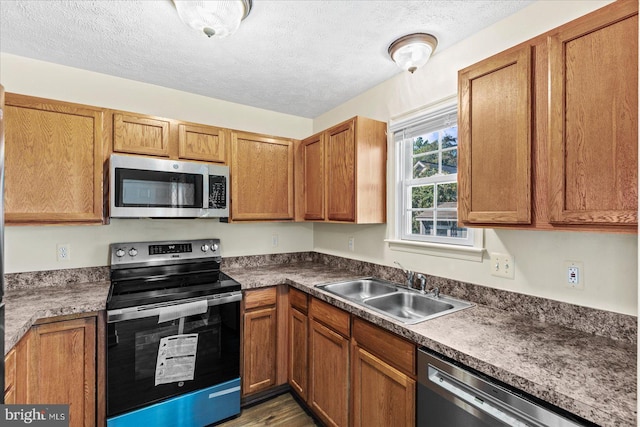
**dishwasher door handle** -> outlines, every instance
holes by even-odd
[[[444,372],[429,364],[428,369],[428,379],[431,385],[439,388],[447,394],[452,395],[480,411],[500,421],[506,425],[514,427],[544,427],[544,425],[539,423],[534,420],[525,419],[521,416],[496,403],[492,399],[465,385]]]

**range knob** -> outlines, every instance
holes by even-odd
[[[124,256],[125,255],[125,251],[121,248],[118,248],[115,253],[116,257],[120,258]]]
[[[218,244],[214,243],[213,245],[212,243],[211,249],[213,252],[217,251],[219,247]]]
[[[201,251],[203,252],[207,252],[209,250],[209,246],[206,244],[205,244],[201,246]]]
[[[128,252],[130,256],[135,257],[138,253],[137,249],[133,248],[131,248]]]

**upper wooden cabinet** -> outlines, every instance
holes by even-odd
[[[620,0],[614,3],[465,69],[459,71],[459,221],[465,225],[563,230],[637,232],[638,90],[638,1]]]
[[[637,174],[638,142],[638,1],[616,2],[603,13],[595,13],[580,21],[566,25],[549,37],[549,64],[550,76],[549,156],[550,222],[562,224],[637,224],[638,188]]]
[[[459,138],[464,142],[460,144],[459,172],[458,176],[460,185],[459,204],[460,217],[469,223],[522,223],[527,224],[531,222],[531,193],[530,188],[531,166],[531,50],[528,45],[517,50],[498,55],[460,72],[459,77]]]
[[[117,152],[165,157],[176,159],[192,160],[219,163],[226,163],[227,130],[215,127],[194,124],[144,115],[119,112],[113,112],[113,151]]]
[[[303,192],[304,202],[303,211],[305,220],[325,220],[325,190],[324,139],[323,134],[317,134],[302,141],[301,145],[303,166],[302,164],[304,187]]]
[[[301,145],[304,189],[303,208],[302,206],[304,220],[358,223],[385,223],[386,216],[386,124],[363,117],[355,117],[304,140]]]
[[[232,198],[231,199],[231,217],[233,221],[254,220],[294,220],[294,157],[295,141],[290,139],[232,131],[231,169],[230,173]]]
[[[169,130],[170,122],[166,120],[155,119],[137,115],[116,113],[113,116],[113,151],[119,152],[169,157]]]
[[[105,136],[103,124],[104,110],[94,107],[7,93],[6,98],[5,115],[5,220],[7,224],[48,224],[63,223],[86,224],[101,223],[103,219],[103,172]]]
[[[226,161],[226,144],[225,131],[219,128],[207,126],[198,126],[194,125],[180,124],[178,137],[179,145],[179,158],[184,159],[223,163]]]

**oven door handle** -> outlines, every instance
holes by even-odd
[[[184,305],[195,301],[193,300],[189,301],[183,301],[179,304],[165,305],[167,304],[152,305],[141,307],[134,307],[107,311],[107,323],[114,323],[131,320],[140,319],[158,316],[169,311],[174,312],[177,305]],[[230,303],[242,301],[242,292],[231,292],[233,293],[223,294],[207,300],[208,307]]]

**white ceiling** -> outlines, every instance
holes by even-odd
[[[531,0],[439,0],[419,1],[391,0],[384,1],[308,0],[254,0],[251,12],[234,35],[224,39],[210,39],[180,22],[171,0],[121,1],[0,0],[0,51],[158,85],[215,98],[303,117],[314,118],[401,72],[387,56],[388,45],[400,36],[416,32],[432,33],[440,40],[435,54],[526,6]]]

